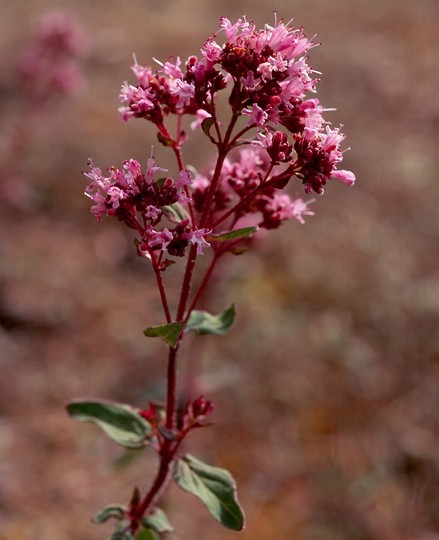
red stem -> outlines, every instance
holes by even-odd
[[[130,529],[134,534],[139,524],[140,519],[145,515],[153,504],[166,484],[169,472],[169,467],[172,461],[174,454],[170,441],[165,441],[162,451],[160,465],[154,481],[150,489],[140,504],[135,510],[135,516],[132,517]]]
[[[176,320],[179,321],[183,320],[184,314],[186,310],[187,301],[189,296],[192,277],[195,264],[197,256],[197,245],[191,245],[187,264],[182,286],[179,305],[178,307]]]
[[[214,269],[218,260],[223,253],[215,253],[214,257],[211,262],[198,289],[188,310],[185,318],[184,322],[187,323],[191,313],[195,307],[205,289]]]
[[[153,253],[151,253],[151,258],[152,264],[160,294],[161,300],[165,315],[167,323],[171,323],[172,320],[167,299],[163,278],[161,271],[158,267],[157,262]]]
[[[206,198],[204,202],[204,207],[200,222],[200,227],[205,226],[207,220],[210,215],[210,206],[216,190],[225,158],[230,150],[229,141],[234,127],[238,119],[238,115],[234,112],[222,144],[218,146],[218,157],[211,183],[207,192]]]
[[[177,357],[178,345],[174,348],[170,347],[169,350],[168,362],[167,371],[167,395],[166,418],[166,429],[172,430],[174,426],[174,420],[176,404],[176,363]]]

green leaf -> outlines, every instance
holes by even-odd
[[[230,231],[219,235],[210,235],[205,238],[210,241],[219,241],[232,240],[250,237],[251,236],[258,231],[259,227],[255,226],[250,226],[252,227],[247,227]]]
[[[237,531],[243,530],[244,525],[244,517],[243,512],[237,500],[236,491],[236,485],[230,473],[226,470],[208,465],[190,455],[186,455],[175,463],[173,474],[175,481],[182,489],[195,495],[205,504],[211,515],[223,525],[228,528]]]
[[[141,529],[138,534],[136,540],[159,540],[158,535],[157,537],[153,530],[148,528],[149,529]]]
[[[143,518],[142,519],[142,525],[147,528],[153,529],[155,532],[160,533],[172,532],[174,530],[169,521],[164,511],[157,507],[151,514]]]
[[[180,336],[182,330],[184,326],[183,323],[177,322],[156,326],[150,327],[144,330],[144,335],[148,337],[159,337],[165,341],[172,348],[174,348]]]
[[[80,421],[92,422],[101,427],[108,436],[124,447],[134,449],[143,447],[145,442],[151,432],[151,428],[148,422],[138,414],[136,410],[128,405],[121,404],[99,400],[75,400],[67,406],[68,413],[74,418]]]
[[[127,510],[126,506],[119,504],[111,504],[106,507],[101,511],[96,514],[92,519],[93,523],[99,524],[107,521],[111,518],[114,518],[119,521],[123,519],[126,511]]]
[[[165,213],[169,220],[175,223],[179,223],[184,220],[188,218],[188,215],[185,209],[178,203],[174,203],[174,204],[161,207],[161,208]]]
[[[221,312],[217,315],[213,315],[205,311],[200,311],[196,310],[192,311],[187,323],[187,328],[195,331],[201,335],[210,334],[225,335],[234,322],[236,312],[233,304]]]

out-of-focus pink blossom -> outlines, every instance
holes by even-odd
[[[42,104],[48,102],[59,94],[72,94],[83,82],[83,76],[77,61],[87,48],[87,40],[83,31],[79,24],[75,19],[63,11],[47,13],[39,21],[31,43],[18,59],[17,67],[18,73],[22,81],[22,88],[35,103]]]

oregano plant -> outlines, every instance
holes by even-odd
[[[263,230],[275,229],[292,218],[303,225],[305,216],[312,216],[310,193],[323,194],[324,186],[335,179],[352,186],[355,180],[354,173],[337,168],[344,157],[340,148],[344,135],[324,118],[325,109],[314,96],[318,80],[308,63],[308,53],[316,44],[303,31],[281,20],[260,29],[244,18],[233,24],[226,18],[221,18],[219,31],[204,42],[200,57],[190,56],[183,64],[178,56],[164,63],[156,60],[156,69],[134,62],[132,68],[136,83],[122,85],[120,114],[124,120],[143,119],[155,125],[159,142],[169,149],[179,171],[173,178],[150,156],[143,168],[135,159],[127,159],[120,168],[110,167],[105,174],[90,161],[86,194],[94,202],[91,211],[98,221],[105,215],[116,219],[133,230],[136,253],[147,261],[154,275],[163,310],[163,318],[144,330],[145,337],[162,339],[167,346],[166,393],[162,402],[151,401],[142,408],[100,400],[75,400],[67,406],[69,414],[78,420],[93,422],[117,443],[128,449],[152,448],[158,455],[157,472],[143,492],[136,487],[129,502],[108,505],[93,518],[96,523],[114,520],[116,528],[110,540],[158,540],[173,529],[161,505],[166,486],[172,480],[183,490],[199,498],[216,520],[229,529],[239,531],[244,528],[244,513],[238,501],[235,481],[230,473],[184,451],[184,441],[198,428],[208,425],[207,418],[214,408],[212,402],[203,396],[187,396],[182,400],[178,380],[179,354],[188,333],[225,335],[233,324],[236,312],[233,304],[214,314],[197,309],[201,298],[208,288],[216,286],[212,276],[218,263],[229,255],[242,253],[253,246],[253,238]],[[188,137],[185,124],[187,116],[196,137],[207,137],[213,147],[210,173],[202,174],[184,161],[182,148]],[[173,264],[184,265],[179,297],[170,299],[165,270]],[[228,112],[217,106],[220,95],[228,97]],[[177,117],[172,130],[168,121],[171,116]],[[208,256],[209,263],[199,265]]]

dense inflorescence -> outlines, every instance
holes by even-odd
[[[318,99],[309,97],[308,93],[315,93],[318,81],[308,63],[308,51],[317,44],[306,37],[303,31],[281,21],[258,30],[252,22],[240,19],[234,24],[222,17],[219,32],[205,41],[200,58],[191,55],[184,64],[178,56],[164,63],[157,61],[158,69],[142,66],[135,60],[132,70],[137,80],[135,85],[124,83],[120,93],[122,119],[143,118],[157,126],[159,142],[173,149],[177,156],[180,170],[179,177],[154,180],[153,175],[158,170],[152,159],[148,162],[146,174],[141,173],[139,164],[133,160],[125,162],[122,171],[112,167],[107,178],[94,166],[87,175],[92,181],[86,191],[95,203],[91,210],[99,220],[103,214],[115,216],[140,232],[139,253],[147,256],[152,251],[160,250],[170,255],[183,256],[187,245],[196,243],[199,252],[210,245],[207,238],[245,223],[268,229],[276,228],[285,221],[294,218],[303,224],[305,216],[314,214],[309,207],[311,200],[305,201],[298,195],[292,198],[285,190],[293,176],[301,181],[305,192],[323,193],[324,187],[332,177],[352,186],[355,181],[354,173],[337,168],[344,156],[340,146],[345,137],[338,128],[332,128],[323,116],[325,111]],[[181,128],[181,119],[187,115],[196,116],[191,128],[200,127],[218,149],[218,160],[209,175],[190,172],[183,165],[179,148],[188,136]],[[217,103],[218,93],[229,88],[230,120],[225,130],[218,116]],[[166,125],[167,115],[177,115],[179,123],[177,136],[171,136]],[[164,216],[176,224],[173,228],[157,228]],[[225,35],[225,42],[222,46],[217,40],[219,35]]]

